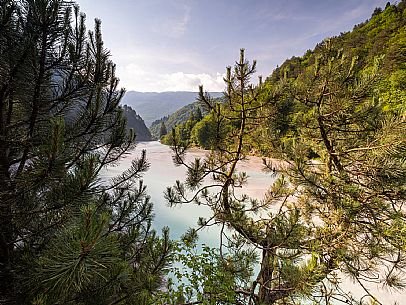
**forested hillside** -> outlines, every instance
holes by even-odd
[[[265,86],[269,93],[278,81],[297,82],[308,76],[307,72],[311,69],[319,69],[320,60],[326,53],[326,42],[330,45],[332,49],[337,50],[344,55],[346,61],[352,61],[352,70],[367,73],[371,71],[375,65],[379,64],[379,70],[373,84],[373,89],[376,93],[375,98],[380,102],[382,112],[400,113],[405,111],[406,99],[406,27],[405,2],[401,1],[398,5],[387,5],[384,10],[377,8],[374,12],[370,20],[355,26],[352,32],[344,33],[337,37],[333,37],[317,45],[313,51],[309,51],[301,57],[294,57],[286,61],[267,78]],[[267,127],[271,126],[273,130],[273,140],[278,141],[296,134],[300,125],[298,121],[309,108],[304,108],[303,104],[292,98],[280,99],[273,105],[277,112],[267,123]],[[262,151],[266,148],[261,145],[257,150]]]
[[[150,129],[152,136],[157,139],[161,138],[160,129],[161,125],[164,124],[167,131],[171,131],[177,125],[181,125],[187,122],[187,120],[194,117],[200,120],[202,119],[202,114],[201,110],[199,106],[199,102],[195,102],[185,106],[168,116],[166,116],[153,122],[152,123]]]

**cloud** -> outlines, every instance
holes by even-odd
[[[128,90],[133,90],[147,92],[152,91],[156,92],[171,91],[198,91],[199,85],[203,85],[205,90],[210,91],[223,91],[225,87],[223,79],[226,74],[216,73],[215,74],[201,73],[197,74],[180,72],[168,73],[155,73],[152,71],[148,71],[136,64],[131,63],[123,67],[117,67],[117,74],[120,79],[120,85],[124,87]]]
[[[163,34],[171,38],[180,38],[186,33],[187,29],[190,19],[192,8],[190,3],[185,1],[175,1],[171,4],[173,5],[173,9],[172,14],[168,16],[163,20],[159,20],[157,24],[151,29],[157,33]]]
[[[185,11],[182,17],[179,21],[172,21],[172,24],[169,24],[169,34],[173,37],[177,38],[180,37],[186,32],[188,23],[189,23],[190,17],[191,7],[185,7]]]
[[[225,86],[223,78],[226,76],[223,74],[217,73],[214,75],[204,73],[196,74],[192,74],[180,72],[160,75],[161,79],[162,77],[161,84],[165,87],[164,91],[197,91],[199,86],[203,85],[206,91],[223,91]]]

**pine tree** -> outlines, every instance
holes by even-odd
[[[161,121],[160,131],[159,132],[160,138],[161,138],[166,135],[167,135],[167,129],[165,124],[164,121]]]
[[[406,198],[405,187],[406,175],[406,129],[405,120],[401,109],[391,112],[385,111],[385,104],[377,98],[381,66],[384,56],[379,56],[364,66],[359,65],[356,57],[350,57],[327,39],[323,44],[323,52],[317,57],[314,65],[310,67],[295,80],[284,80],[281,85],[282,90],[289,92],[297,102],[296,108],[301,109],[296,121],[298,133],[281,146],[279,157],[289,160],[291,165],[286,171],[292,185],[296,190],[297,202],[302,214],[309,219],[318,219],[313,224],[313,239],[312,246],[321,261],[331,261],[331,267],[342,272],[358,283],[372,301],[380,304],[374,295],[365,287],[365,280],[394,289],[404,289],[405,284],[402,278],[405,264],[404,254],[405,240],[399,236],[406,225],[406,216],[402,207]],[[332,287],[336,286],[336,278],[327,273],[326,279],[332,280]],[[344,294],[339,297],[352,303],[352,297]],[[335,293],[339,295],[337,290],[332,290],[329,297]]]
[[[241,287],[235,286],[230,288],[240,303],[272,304],[291,295],[293,291],[304,290],[304,281],[310,282],[314,279],[303,271],[303,277],[291,263],[297,256],[290,252],[298,248],[306,232],[306,228],[300,223],[297,209],[291,207],[286,211],[282,209],[270,219],[255,220],[254,214],[270,207],[271,201],[260,205],[258,201],[236,194],[235,189],[243,186],[247,180],[246,174],[237,172],[237,164],[245,159],[249,149],[249,136],[257,127],[262,118],[262,110],[268,101],[259,101],[262,83],[257,88],[250,84],[250,78],[255,73],[256,61],[250,64],[246,61],[243,48],[240,54],[240,58],[233,70],[228,66],[225,81],[228,89],[224,97],[225,103],[214,100],[200,88],[199,98],[202,105],[210,112],[208,124],[211,126],[209,135],[211,152],[204,160],[198,159],[188,165],[184,158],[189,142],[174,135],[172,141],[176,164],[187,166],[188,175],[185,183],[178,182],[173,188],[168,188],[165,195],[170,204],[189,203],[196,203],[209,206],[214,214],[209,220],[201,219],[198,224],[203,227],[219,223],[224,227],[232,228],[234,234],[230,236],[221,236],[220,240],[230,240],[229,249],[242,262],[241,255],[249,260],[256,248],[262,250],[261,269],[254,283],[249,287]],[[273,201],[285,201],[291,193],[284,191],[285,183],[281,178],[274,186]],[[202,182],[207,177],[212,177],[214,181],[213,185],[202,186]],[[232,263],[227,270],[233,274],[236,270],[237,263]],[[187,200],[187,189],[195,191],[191,199]],[[254,245],[248,253],[244,247]],[[221,230],[222,235],[226,234],[226,230]],[[294,271],[296,278],[291,276]],[[285,254],[286,260],[281,259]]]
[[[172,246],[166,229],[162,239],[151,229],[152,207],[144,185],[139,179],[148,166],[144,152],[134,160],[130,169],[110,181],[101,182],[99,175],[102,169],[117,162],[125,153],[134,148],[134,133],[126,134],[126,123],[119,103],[124,93],[124,89],[118,90],[118,80],[115,76],[115,65],[109,60],[109,53],[103,46],[100,21],[96,20],[94,32],[86,33],[85,16],[70,1],[52,0],[14,1],[6,0],[0,4],[0,239],[0,304],[120,304],[147,303],[153,291],[159,288],[168,263]]]
[[[197,107],[195,116],[197,121],[198,121],[202,120],[203,116],[202,112],[200,108],[201,107]]]
[[[173,136],[174,161],[187,167],[188,176],[184,184],[179,181],[166,191],[166,198],[172,204],[196,203],[210,207],[213,213],[212,218],[199,220],[199,228],[216,224],[222,225],[220,241],[227,240],[237,254],[245,247],[261,250],[260,271],[249,287],[231,287],[241,304],[300,304],[306,299],[315,303],[328,304],[338,299],[349,304],[359,304],[359,300],[339,288],[343,273],[358,283],[371,301],[381,304],[364,284],[364,279],[382,281],[388,287],[399,289],[404,287],[403,279],[405,239],[401,237],[406,225],[403,204],[406,198],[405,187],[406,133],[403,113],[387,113],[376,96],[376,85],[382,58],[378,57],[364,69],[357,61],[326,41],[320,46],[323,50],[315,63],[293,78],[287,76],[265,88],[251,86],[248,81],[255,70],[255,62],[251,65],[245,61],[243,50],[232,74],[231,68],[227,68],[225,103],[216,103],[200,89],[200,99],[211,113],[204,120],[210,128],[210,155],[186,164],[185,157],[189,142]],[[236,195],[235,189],[243,187],[247,179],[246,174],[238,172],[237,166],[251,149],[251,135],[259,135],[255,131],[270,118],[279,116],[278,108],[284,100],[293,101],[295,110],[295,134],[289,134],[270,144],[273,156],[281,160],[281,164],[266,163],[267,169],[279,174],[263,201],[252,200],[243,195]],[[203,185],[205,177],[214,179],[212,184]],[[281,134],[274,134],[267,141],[272,141]],[[224,228],[230,229],[232,234],[228,237]],[[231,267],[226,272],[236,271]],[[187,196],[191,189],[192,197]],[[197,232],[192,230],[191,237]]]

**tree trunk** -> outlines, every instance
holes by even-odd
[[[261,269],[257,281],[260,285],[258,296],[258,304],[263,305],[268,305],[275,304],[278,300],[288,297],[293,289],[286,287],[285,283],[282,282],[276,278],[278,270],[275,270],[275,261],[276,257],[275,248],[273,244],[268,240],[266,248],[265,246],[262,254]],[[267,230],[267,236],[271,236],[272,233],[271,230]]]
[[[14,293],[14,287],[13,266],[12,262],[13,242],[13,235],[12,212],[10,203],[7,199],[8,195],[4,196],[4,177],[3,174],[0,178],[1,182],[0,191],[1,194],[0,199],[0,260],[0,304],[15,304]]]
[[[269,249],[264,249],[262,255],[261,268],[258,281],[260,283],[260,287],[258,297],[259,304],[274,304],[271,301],[272,292],[271,287],[272,275],[273,273],[274,257]]]
[[[14,241],[13,235],[12,204],[13,195],[11,189],[9,167],[8,147],[6,127],[7,123],[6,112],[6,105],[3,91],[0,97],[0,304],[16,304],[15,299],[14,282],[12,258]]]

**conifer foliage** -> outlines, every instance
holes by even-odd
[[[134,148],[134,133],[127,135],[125,119],[119,106],[124,90],[118,90],[118,80],[115,76],[115,65],[109,60],[109,52],[103,46],[100,21],[96,19],[94,31],[86,32],[85,17],[71,1],[53,0],[28,0],[24,1],[4,0],[0,6],[0,304],[122,304],[131,303],[146,304],[155,290],[159,288],[168,263],[172,246],[166,229],[161,239],[151,230],[152,207],[140,177],[148,167],[145,152],[133,162],[131,168],[118,177],[104,183],[97,177],[102,169],[117,162],[128,150]]]

